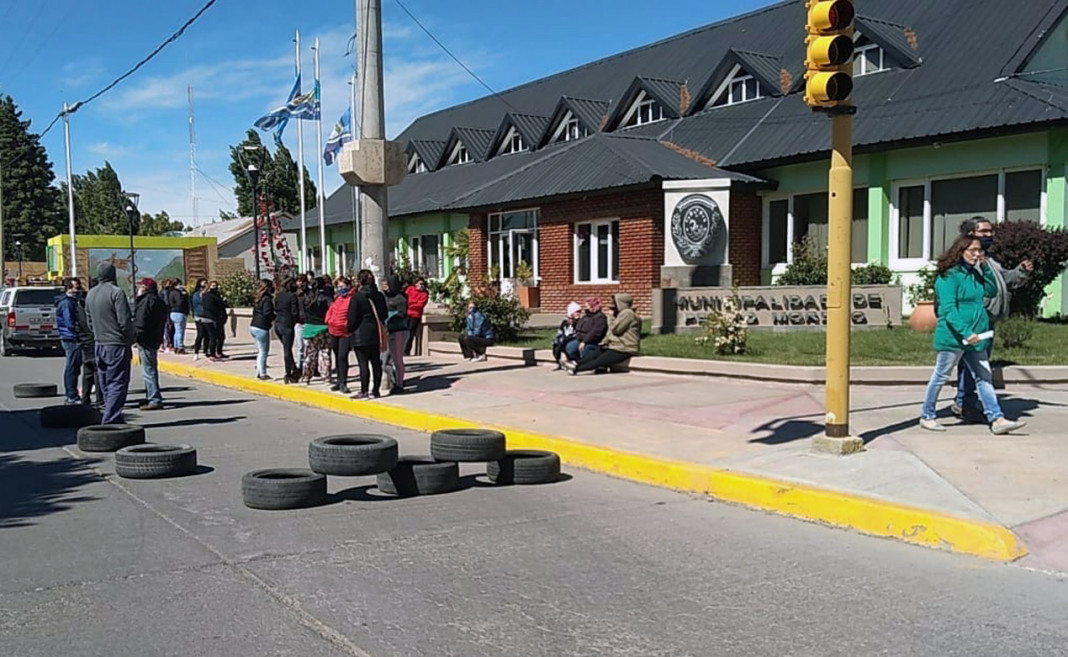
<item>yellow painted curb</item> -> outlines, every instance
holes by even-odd
[[[536,449],[554,451],[569,465],[646,484],[694,493],[706,494],[715,499],[807,520],[821,522],[873,535],[1000,561],[1012,561],[1027,554],[1027,549],[1015,534],[1003,526],[861,496],[697,464],[614,450],[565,438],[481,423],[454,417],[374,403],[355,403],[341,395],[246,378],[238,375],[160,360],[160,371],[224,387],[358,417],[385,424],[427,432],[448,428],[487,427],[505,432],[511,449]]]

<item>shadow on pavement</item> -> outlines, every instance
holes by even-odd
[[[168,408],[179,409],[184,408],[225,406],[230,405],[250,403],[255,400],[249,399],[233,399],[215,400],[193,401],[170,401],[165,398],[165,406]]]
[[[766,423],[752,430],[751,433],[769,432],[767,436],[751,439],[749,443],[758,443],[768,445],[779,445],[799,440],[807,439],[824,431],[824,425],[808,420],[792,419],[781,420],[777,419]]]
[[[449,389],[459,380],[482,374],[527,369],[525,364],[516,364],[468,370],[446,374],[437,374],[429,376],[409,377],[406,370],[406,380],[405,395],[411,395]]]
[[[40,426],[40,409],[0,410],[0,452],[14,452],[72,445],[76,443],[76,431],[72,429],[45,429]],[[54,405],[53,401],[43,405]]]
[[[0,454],[0,530],[28,526],[33,518],[68,510],[76,503],[94,500],[95,497],[75,494],[78,489],[89,484],[100,481],[100,477],[85,466],[96,461],[80,461],[70,458],[47,461],[31,461],[12,454]]]
[[[1058,403],[1005,396],[998,396],[1001,409],[1005,416],[1013,419],[1033,417],[1035,411],[1044,406],[1064,406]],[[867,444],[880,437],[889,435],[912,428],[917,428],[923,399],[915,403],[916,412],[915,416],[899,422],[862,433],[859,437]],[[945,404],[936,414],[937,419],[950,419],[957,421],[950,411],[949,400],[942,399],[939,404]],[[950,429],[957,425],[952,423],[945,425]]]
[[[175,428],[205,425],[212,425],[227,424],[247,419],[247,416],[230,416],[232,417],[212,418],[206,418],[179,420],[165,422],[149,423],[137,423],[145,429]]]

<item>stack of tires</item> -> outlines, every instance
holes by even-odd
[[[79,450],[86,452],[115,452],[115,473],[124,478],[135,479],[153,479],[185,476],[195,472],[197,465],[197,454],[194,448],[185,444],[169,445],[145,443],[146,432],[142,426],[113,424],[84,426],[79,430],[77,436]]]

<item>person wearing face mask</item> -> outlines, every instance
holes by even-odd
[[[419,277],[414,284],[408,286],[404,292],[407,302],[408,333],[404,349],[404,356],[411,356],[414,347],[416,355],[422,352],[422,339],[421,328],[424,311],[429,299],[425,278]]]
[[[968,234],[959,237],[939,259],[936,268],[935,292],[938,321],[933,343],[937,354],[936,364],[927,388],[919,422],[923,429],[940,432],[947,430],[937,421],[935,407],[942,388],[959,362],[968,369],[976,382],[977,391],[985,418],[994,434],[1001,435],[1023,427],[1026,423],[1005,418],[993,387],[991,370],[987,356],[991,339],[989,333],[990,321],[983,298],[996,295],[998,290],[996,277],[993,268],[985,258],[979,239]]]
[[[986,296],[984,302],[989,318],[991,330],[999,322],[1009,317],[1013,290],[1026,286],[1035,267],[1031,259],[1025,259],[1014,269],[1007,269],[989,255],[993,247],[994,226],[992,222],[980,215],[961,222],[960,235],[977,238],[984,253],[986,262],[993,273],[996,286],[996,294]],[[966,367],[958,367],[957,392],[951,411],[956,417],[971,421],[983,421],[983,415],[979,408],[975,381]],[[990,361],[993,343],[992,339],[988,345],[986,356]]]

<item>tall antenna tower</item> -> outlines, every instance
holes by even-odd
[[[197,170],[196,157],[196,139],[194,109],[194,97],[192,85],[187,85],[188,109],[189,140],[190,160],[190,176],[192,207],[192,224],[195,228],[199,226],[198,213],[198,201],[196,193],[196,174]]]

